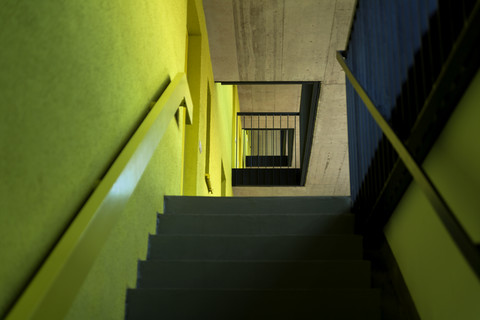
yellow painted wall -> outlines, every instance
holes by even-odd
[[[232,112],[234,100],[239,98],[234,86],[224,86],[214,83],[205,20],[203,13],[203,7],[199,6],[202,13],[196,20],[195,8],[188,7],[188,42],[187,75],[192,94],[192,98],[194,106],[194,115],[193,124],[187,127],[186,134],[184,178],[183,195],[205,195],[222,196],[222,161],[226,178],[226,196],[232,196],[231,179],[231,162]],[[207,147],[207,107],[209,100],[211,105],[211,112],[210,145]],[[205,178],[205,173],[209,173],[213,194],[209,194]],[[210,162],[208,170],[205,166],[207,152],[210,152]]]
[[[238,94],[238,87],[234,85],[232,92],[232,98],[233,102],[232,109],[233,110],[232,115],[232,154],[231,152],[232,158],[232,162],[231,164],[232,168],[236,168],[238,164],[238,160],[241,155],[239,151],[239,147],[241,144],[239,133],[241,128],[239,127],[240,123],[238,120],[237,114],[240,110]]]
[[[413,182],[396,209],[385,230],[386,236],[396,258],[421,318],[425,320],[459,319],[466,320],[480,319],[480,282],[456,247],[427,200],[417,185]],[[480,188],[480,71],[458,105],[444,130],[423,164],[424,168],[464,227],[477,244],[480,242],[480,201],[478,201]]]
[[[212,175],[215,192],[220,193],[221,159],[230,180],[231,127],[222,121],[231,118],[231,105],[232,87],[220,87],[213,84],[205,24],[200,0],[188,0],[91,1],[66,1],[30,2],[2,1],[0,13],[0,109],[0,249],[2,262],[0,266],[0,319],[4,315],[68,225],[131,135],[148,112],[151,101],[156,101],[175,74],[186,69],[186,47],[190,53],[191,42],[187,45],[187,14],[193,3],[200,8],[199,27],[202,33],[202,72],[198,78],[199,88],[205,90],[208,78],[212,91],[214,133]],[[111,235],[94,265],[68,315],[69,319],[102,319],[123,318],[126,288],[135,286],[137,260],[145,258],[148,234],[155,232],[156,214],[163,211],[163,195],[182,194],[182,140],[184,124],[173,120],[127,207]],[[193,173],[203,178],[198,180],[197,194],[206,194],[202,170]],[[231,185],[229,181],[226,194],[231,196]],[[201,105],[193,111],[201,113]],[[204,164],[199,156],[200,169]],[[200,91],[201,100],[206,92]],[[186,153],[189,143],[187,134]]]
[[[144,174],[127,205],[126,209],[120,213],[122,217],[115,227],[94,264],[68,314],[66,319],[124,319],[126,288],[136,288],[138,258],[144,260],[147,254],[148,234],[156,234],[156,212],[163,212],[163,195],[179,195],[181,191],[182,158],[181,140],[183,127],[173,120],[158,147]]]

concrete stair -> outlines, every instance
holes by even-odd
[[[362,260],[362,237],[353,234],[353,217],[349,212],[349,199],[345,197],[246,198],[180,197],[165,197],[165,214],[159,215],[157,235],[151,236],[148,259],[139,263],[139,276],[136,289],[127,290],[127,319],[380,319],[380,291],[370,288],[370,262]]]
[[[349,214],[253,214],[246,213],[241,214],[166,214],[161,217],[161,222],[158,226],[158,233],[163,235],[172,234],[218,235],[287,235],[316,235],[353,233],[353,215]]]

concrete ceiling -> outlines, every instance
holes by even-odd
[[[349,195],[348,157],[346,123],[345,77],[335,58],[335,50],[343,50],[345,47],[356,0],[204,0],[204,5],[215,81],[322,81],[322,88],[319,102],[311,157],[306,186],[302,187],[262,188],[249,187],[235,188],[235,195]],[[252,86],[240,85],[239,89],[240,107],[242,111],[298,111],[300,96],[299,86],[282,87],[270,86]]]
[[[241,109],[242,112],[299,112],[301,93],[301,84],[293,85],[276,84],[274,85],[238,85],[238,91]]]
[[[221,28],[223,34],[213,33],[208,33],[211,44],[221,43],[222,50],[211,50],[215,77],[216,81],[264,81],[323,80],[323,71],[321,66],[325,66],[328,52],[330,34],[334,17],[335,1],[329,0],[310,0],[304,1],[287,0],[204,0],[208,28]]]

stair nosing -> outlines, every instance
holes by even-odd
[[[172,259],[166,260],[158,259],[152,258],[154,259],[142,260],[138,261],[141,263],[156,262],[154,261],[161,262],[170,262],[174,263],[183,262],[208,262],[237,263],[235,262],[242,263],[256,262],[261,263],[304,263],[302,262],[309,263],[321,263],[325,262],[328,263],[343,262],[341,263],[350,262],[355,262],[370,263],[370,260],[360,259],[325,259],[303,260],[255,260],[257,259],[246,260],[230,259],[232,260],[216,259]]]
[[[343,234],[336,234],[338,233],[330,234],[307,235],[299,234],[206,234],[198,233],[200,234],[192,233],[186,234],[151,234],[150,237],[183,237],[181,238],[190,237],[202,237],[206,238],[208,237],[212,238],[225,237],[234,238],[232,237],[243,238],[250,238],[254,237],[259,238],[289,237],[314,238],[330,238],[334,237],[339,238],[343,238],[347,237],[361,240],[363,236],[349,233]]]
[[[300,288],[296,289],[286,288],[264,289],[248,288],[156,288],[146,287],[144,288],[128,288],[128,290],[134,292],[135,290],[152,291],[178,291],[191,292],[189,291],[197,292],[206,291],[221,292],[226,291],[239,292],[237,291],[246,292],[280,292],[323,292],[333,291],[342,292],[342,291],[357,292],[368,291],[381,293],[381,289],[377,288],[339,288],[335,287],[329,288]]]
[[[354,213],[346,213],[342,212],[336,213],[335,212],[329,213],[274,213],[229,213],[226,209],[226,213],[196,213],[172,212],[158,213],[157,216],[175,216],[173,215],[182,216],[230,216],[228,217],[235,216],[337,216],[335,217],[342,216],[354,216]]]

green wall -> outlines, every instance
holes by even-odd
[[[163,212],[163,194],[180,194],[181,190],[179,182],[182,170],[182,162],[181,135],[182,127],[177,125],[176,121],[171,121],[168,129],[129,202],[126,209],[121,213],[122,217],[113,230],[82,287],[66,319],[123,319],[124,315],[126,288],[132,288],[136,287],[137,269],[137,259],[145,259],[147,251],[147,240],[148,234],[156,234],[156,212]]]
[[[232,122],[235,98],[238,102],[238,95],[233,86],[224,86],[213,83],[213,75],[205,20],[202,6],[193,7],[190,1],[187,14],[188,18],[188,42],[187,75],[195,108],[193,118],[193,124],[186,129],[184,180],[183,194],[188,195],[208,195],[219,196],[223,195],[232,196],[231,182]],[[207,110],[210,103],[210,144],[207,148]],[[209,173],[213,192],[209,194],[205,178],[205,173]],[[222,163],[226,179],[223,184],[227,188],[222,193]],[[210,162],[207,170],[206,162],[207,152],[210,152]],[[198,11],[202,13],[197,15]]]
[[[386,236],[398,263],[421,318],[425,320],[434,319],[480,319],[480,282],[456,247],[424,195],[416,184],[412,183],[396,209],[385,230]],[[478,200],[480,188],[480,71],[469,87],[424,163],[423,167],[471,237],[478,244],[480,240],[480,204]]]
[[[200,28],[204,34],[204,72],[197,80],[204,89],[209,78],[215,110],[212,130],[216,133],[213,159],[214,183],[220,181],[220,159],[224,160],[225,172],[230,180],[230,129],[221,122],[230,116],[231,106],[225,96],[231,95],[232,87],[216,87],[213,83],[203,11],[200,1],[175,0],[153,1],[90,1],[66,2],[62,1],[34,2],[0,0],[0,48],[0,108],[0,231],[2,263],[0,267],[0,317],[2,317],[28,282],[146,114],[152,101],[156,101],[176,73],[185,71],[187,43],[187,7],[198,6]],[[148,234],[155,232],[156,212],[163,212],[163,195],[182,194],[183,160],[183,147],[184,123],[173,120],[124,212],[119,212],[121,218],[94,265],[68,315],[69,319],[119,319],[123,317],[126,288],[135,286],[137,260],[145,258]],[[193,172],[200,176],[204,172]],[[226,193],[231,194],[231,186]]]

